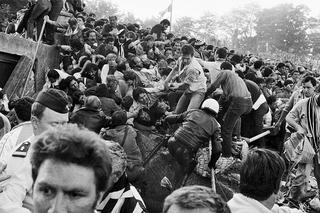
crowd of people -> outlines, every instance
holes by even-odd
[[[300,204],[312,197],[314,211],[318,211],[320,178],[319,161],[319,133],[320,103],[318,73],[311,67],[289,60],[280,61],[252,54],[242,54],[226,47],[217,47],[200,40],[167,32],[171,24],[166,18],[151,28],[145,28],[135,23],[118,23],[118,16],[111,16],[107,19],[98,19],[95,14],[82,11],[82,7],[69,0],[73,15],[65,25],[56,21],[63,6],[59,0],[50,1],[45,10],[41,0],[33,3],[22,19],[25,26],[9,32],[26,33],[28,38],[39,39],[41,26],[45,22],[45,32],[42,38],[45,43],[55,46],[60,54],[60,66],[55,69],[44,70],[46,81],[41,92],[35,97],[24,97],[14,100],[8,100],[4,90],[0,91],[0,160],[0,212],[109,212],[148,212],[148,206],[144,202],[144,192],[143,188],[145,173],[143,154],[137,142],[137,131],[149,131],[171,136],[164,145],[181,168],[175,172],[183,175],[177,182],[177,189],[164,200],[163,213],[176,212],[303,212]],[[224,200],[212,189],[202,186],[184,186],[185,180],[197,167],[197,153],[201,148],[210,147],[209,159],[205,167],[220,172],[240,159],[237,144],[249,144],[250,151],[242,156],[239,193],[235,193],[231,201]],[[250,138],[263,133],[266,129],[271,129],[273,134],[250,143]],[[279,190],[290,186],[284,202],[279,201]]]

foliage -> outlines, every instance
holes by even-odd
[[[196,21],[190,17],[185,16],[177,20],[173,27],[173,33],[177,36],[186,36],[190,38],[190,37],[194,37],[196,33],[195,25]]]
[[[309,45],[308,37],[306,32],[307,28],[307,16],[308,10],[307,6],[299,5],[295,7],[291,4],[283,4],[269,9],[265,9],[258,14],[257,27],[256,29],[258,38],[264,43],[268,42],[272,46],[283,51],[290,52],[299,53],[303,53],[308,49]]]
[[[86,11],[95,13],[98,19],[99,18],[107,18],[110,16],[116,15],[120,15],[119,9],[117,5],[109,1],[103,0],[87,0],[85,4],[86,4]]]

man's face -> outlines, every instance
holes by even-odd
[[[96,42],[96,33],[95,32],[91,32],[88,37],[88,40],[93,43]]]
[[[110,25],[112,26],[116,26],[117,24],[117,18],[115,17],[110,17],[109,22],[110,20]]]
[[[78,82],[74,80],[71,81],[69,87],[70,85],[70,88],[75,90],[79,88]]]
[[[310,80],[309,82],[303,83],[303,92],[306,97],[310,97],[314,94],[315,88],[312,84]]]
[[[292,80],[293,78],[296,82],[299,78],[300,76],[300,73],[298,72],[294,72],[292,76]]]
[[[40,166],[37,177],[34,184],[33,190],[34,212],[37,213],[86,213],[93,213],[98,199],[98,194],[96,191],[95,175],[93,169],[81,166],[71,163],[66,163],[47,158]]]
[[[110,41],[106,43],[107,48],[112,49],[113,49],[114,45],[114,41]]]
[[[171,205],[167,212],[168,213],[211,213],[212,211],[207,208],[202,208],[192,209],[188,209],[182,208],[177,205],[173,204],[174,205]]]
[[[50,108],[46,108],[44,111],[42,116],[41,119],[37,118],[34,116],[32,116],[32,119],[31,119],[34,130],[34,134],[37,135],[38,135],[47,130],[51,128],[55,127],[59,125],[62,125],[68,122],[68,113],[63,114],[52,110]]]
[[[146,93],[142,93],[139,95],[138,102],[142,104],[147,105],[148,101],[148,95]]]
[[[84,24],[84,22],[82,18],[77,18],[77,21],[79,26],[83,26]]]
[[[191,63],[192,55],[188,54],[189,55],[182,55],[182,63],[185,65],[189,65]]]

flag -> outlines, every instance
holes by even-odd
[[[166,9],[159,13],[161,15],[159,16],[163,18],[167,15],[165,14],[168,14],[172,13],[172,2]]]

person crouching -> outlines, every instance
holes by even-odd
[[[219,110],[219,105],[217,101],[213,99],[206,99],[202,104],[200,109],[191,110],[177,115],[170,115],[165,118],[165,122],[173,124],[174,123],[183,123],[175,132],[173,136],[169,139],[168,144],[168,148],[170,153],[177,161],[180,165],[184,174],[191,173],[196,165],[195,155],[200,147],[207,146],[211,139],[212,147],[211,160],[208,167],[212,167],[220,156],[221,149],[220,136],[220,124],[216,121],[216,116]]]

